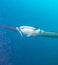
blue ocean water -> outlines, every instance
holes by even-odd
[[[0,65],[58,65],[58,39],[53,38],[37,37],[31,37],[33,38],[29,37],[31,38],[23,37],[23,39],[20,35],[20,34],[17,33],[6,29],[0,29]],[[47,31],[53,31],[58,32],[58,0],[0,0],[0,25],[7,25],[17,27],[15,26],[27,25],[34,26]]]

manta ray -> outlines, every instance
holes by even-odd
[[[44,37],[57,38],[58,38],[58,33],[56,32],[50,32],[42,30],[39,28],[38,28],[31,26],[21,26],[17,27],[7,26],[0,26],[0,28],[5,28],[16,32],[20,33],[20,34],[22,38],[24,34],[26,37],[34,37],[39,36]]]

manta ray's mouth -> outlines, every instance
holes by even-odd
[[[16,27],[16,28],[20,34],[21,36],[22,38],[23,36],[21,29],[18,27]]]

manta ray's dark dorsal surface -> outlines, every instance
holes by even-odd
[[[18,32],[18,31],[15,27],[9,26],[0,26],[0,28],[3,28],[7,29]]]

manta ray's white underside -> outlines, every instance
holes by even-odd
[[[47,32],[43,30],[35,28],[36,27],[28,26],[19,26],[21,27],[16,27],[16,28],[19,32],[21,35],[22,37],[23,35],[23,34],[27,36],[27,37],[36,36],[49,37],[54,38],[58,38],[58,33],[54,32]]]
[[[40,33],[40,29],[36,29],[35,27],[29,26],[19,26],[21,27],[16,27],[16,28],[20,33],[22,37],[22,34],[26,35],[27,37],[34,36],[38,35]]]

